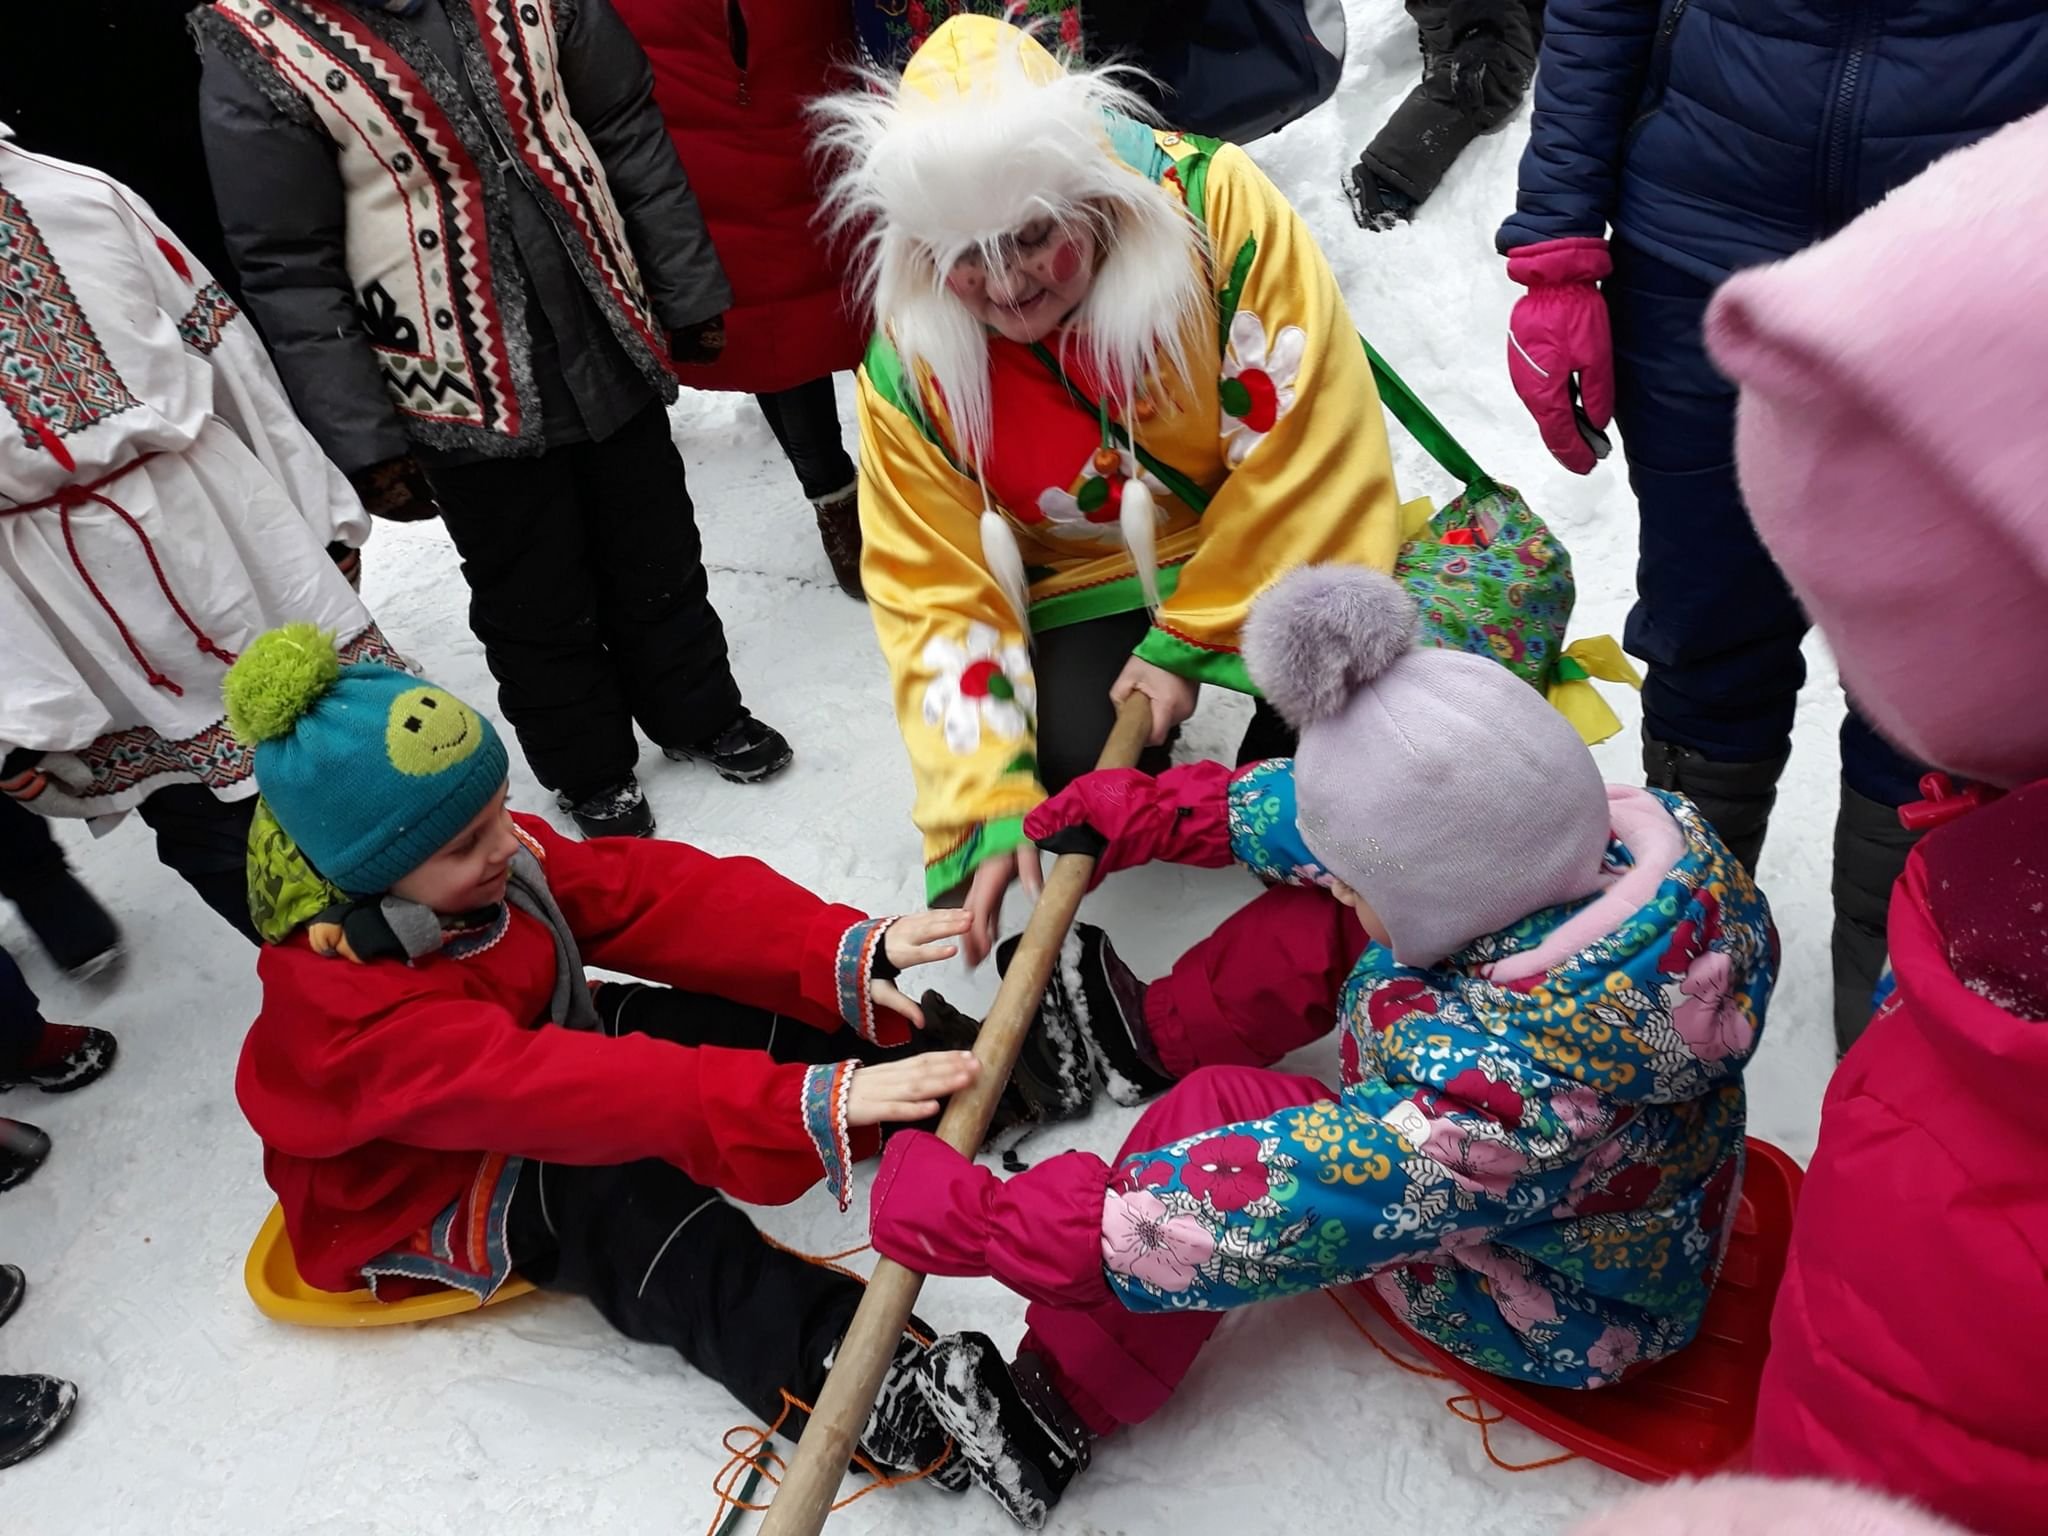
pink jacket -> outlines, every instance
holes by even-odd
[[[1776,1307],[1753,1444],[1755,1468],[1770,1475],[1818,1475],[1866,1484],[1912,1498],[1986,1536],[2035,1536],[2048,1527],[2048,1044],[2048,917],[2048,781],[2043,781],[1930,834],[1915,852],[1894,896],[1889,927],[1897,989],[1838,1071],[1827,1093],[1819,1144],[1803,1186],[1789,1262]]]

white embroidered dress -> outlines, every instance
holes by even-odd
[[[348,483],[300,425],[253,330],[224,292],[150,215],[139,197],[94,171],[20,150],[0,127],[0,758],[17,753],[0,786],[43,814],[94,817],[126,811],[163,783],[200,782],[230,800],[254,792],[248,753],[226,731],[220,688],[228,662],[265,628],[303,619],[334,631],[350,657],[395,659],[325,548],[332,541],[361,545],[369,522]]]

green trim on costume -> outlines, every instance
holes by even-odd
[[[1227,279],[1218,297],[1219,355],[1227,355],[1231,328],[1252,266],[1256,258],[1257,246],[1256,236],[1248,236],[1234,260]]]
[[[1207,649],[1182,639],[1154,626],[1134,650],[1135,657],[1195,682],[1218,685],[1256,698],[1261,696],[1246,667],[1241,655],[1236,652]]]
[[[960,463],[923,410],[915,382],[908,374],[897,351],[885,333],[878,331],[871,339],[861,365],[871,385],[884,401],[902,413],[941,454],[955,471],[970,479],[975,478]]]
[[[935,903],[959,886],[987,859],[1013,851],[1027,842],[1023,832],[1022,813],[983,823],[972,830],[961,845],[926,867],[926,901]]]
[[[1095,619],[1136,611],[1146,607],[1144,594],[1136,575],[1131,575],[1042,599],[1031,605],[1029,616],[1033,635]],[[1156,574],[1162,599],[1171,597],[1178,587],[1180,564],[1163,566]]]

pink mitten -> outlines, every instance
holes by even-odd
[[[1091,1306],[1110,1295],[1101,1270],[1101,1222],[1109,1171],[1100,1158],[1079,1151],[1057,1155],[1006,1182],[927,1132],[901,1131],[889,1138],[871,1200],[871,1239],[877,1252],[922,1274],[964,1277],[991,1276],[1025,1298],[1057,1306]]]
[[[1055,853],[1088,852],[1097,857],[1094,882],[1111,872],[1159,860],[1220,869],[1231,862],[1227,790],[1233,771],[1219,763],[1204,761],[1171,768],[1156,778],[1134,769],[1100,770],[1085,775],[1026,815],[1023,831],[1032,841]]]
[[[1599,460],[1576,421],[1570,385],[1576,379],[1585,416],[1592,428],[1604,430],[1612,420],[1614,390],[1609,315],[1597,283],[1611,272],[1611,260],[1604,238],[1569,237],[1521,247],[1508,254],[1508,275],[1529,290],[1513,308],[1508,339],[1508,362],[1513,386],[1538,425],[1545,444],[1559,462],[1575,473],[1589,474]]]

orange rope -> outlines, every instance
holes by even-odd
[[[731,1426],[721,1438],[729,1458],[713,1476],[713,1490],[719,1501],[705,1536],[715,1536],[729,1512],[765,1512],[768,1502],[753,1502],[746,1491],[737,1491],[750,1470],[777,1488],[788,1462],[770,1443],[796,1408],[809,1416],[814,1408],[785,1389],[780,1391],[783,1407],[773,1423],[765,1428],[749,1424]],[[878,1468],[856,1449],[852,1461],[873,1480],[830,1507],[835,1512],[876,1491],[912,1485],[930,1477],[948,1463],[956,1447],[950,1438],[935,1461],[913,1473],[893,1477]],[[809,1255],[762,1233],[761,1238],[771,1248],[866,1284],[866,1277],[835,1262],[870,1251],[869,1243],[825,1256]],[[918,1343],[928,1348],[933,1341],[912,1327],[905,1330]]]
[[[1527,1463],[1509,1463],[1491,1445],[1490,1431],[1493,1426],[1509,1421],[1509,1415],[1474,1393],[1464,1393],[1445,1399],[1444,1407],[1456,1417],[1479,1427],[1482,1447],[1489,1460],[1499,1469],[1512,1473],[1531,1472],[1579,1459],[1577,1453],[1569,1451]],[[1337,1291],[1331,1290],[1324,1293],[1359,1334],[1384,1358],[1404,1371],[1433,1380],[1452,1380],[1448,1374],[1427,1365],[1405,1359],[1389,1349],[1343,1301]]]

